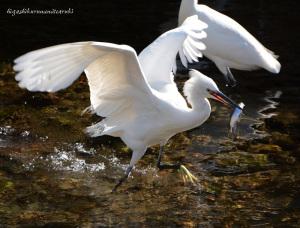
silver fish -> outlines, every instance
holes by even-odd
[[[236,126],[238,121],[239,123],[240,119],[240,115],[242,115],[243,107],[244,109],[245,104],[241,102],[239,105],[240,109],[237,107],[235,108],[230,117],[229,132],[229,136],[233,137],[234,133],[235,130],[236,132]]]

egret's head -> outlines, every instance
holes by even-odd
[[[218,87],[212,79],[208,77],[196,70],[191,70],[189,73],[190,78],[185,84],[184,89],[184,93],[186,97],[197,96],[195,97],[204,98],[213,98],[215,97],[211,95],[210,91],[219,91]]]
[[[217,100],[225,104],[233,107],[237,107],[241,109],[238,105],[226,96],[221,92],[219,90],[217,86],[214,81],[210,78],[195,70],[191,70],[189,74],[191,78],[187,81],[184,87],[184,93],[187,98],[194,103],[197,99],[210,98]]]

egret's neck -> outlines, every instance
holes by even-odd
[[[183,90],[184,94],[186,97],[188,102],[192,107],[192,111],[193,113],[197,113],[197,115],[202,116],[202,118],[206,120],[209,116],[211,111],[211,107],[209,102],[207,98],[206,97],[206,93],[200,89],[200,86],[198,81],[196,77],[191,77],[185,84]]]
[[[196,10],[197,0],[182,0],[179,12],[178,25],[179,26],[183,23],[186,18],[195,14],[196,14]]]
[[[196,112],[200,111],[201,113],[204,110],[208,110],[210,113],[211,109],[210,103],[207,98],[202,98],[200,99],[199,97],[199,99],[191,101],[190,102],[188,98],[188,101],[191,105],[193,110]]]
[[[191,129],[200,125],[207,120],[210,115],[211,111],[211,107],[209,102],[208,99],[204,98],[203,98],[196,100],[190,100],[188,97],[188,101],[192,106],[191,113],[190,111],[189,116],[187,122],[189,123],[187,129]]]

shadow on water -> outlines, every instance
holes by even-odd
[[[245,114],[238,126],[238,137],[228,138],[229,116],[232,110],[211,100],[213,110],[208,121],[198,128],[174,136],[167,145],[164,160],[171,164],[184,163],[200,180],[200,188],[184,184],[179,173],[172,171],[159,171],[155,166],[159,147],[151,147],[135,168],[127,182],[115,193],[110,193],[117,180],[124,174],[131,157],[131,152],[119,139],[106,136],[93,139],[81,133],[85,127],[100,120],[98,116],[81,115],[82,110],[89,106],[89,91],[85,77],[81,76],[70,88],[54,93],[33,93],[20,89],[14,79],[15,73],[12,69],[12,60],[25,52],[60,43],[91,40],[130,44],[139,52],[163,32],[175,26],[180,1],[155,1],[150,5],[145,1],[128,1],[86,1],[82,3],[47,2],[35,1],[35,5],[22,0],[1,5],[1,40],[3,47],[0,51],[1,62],[0,69],[0,209],[1,225],[14,226],[84,227],[131,226],[144,227],[156,226],[243,227],[296,227],[300,224],[299,139],[299,73],[297,49],[299,31],[295,31],[298,14],[296,3],[291,1],[283,6],[280,1],[267,2],[263,1],[211,1],[207,3],[237,20],[269,48],[279,54],[282,67],[280,74],[275,76],[263,70],[251,72],[232,71],[240,85],[232,89],[227,88],[221,75],[213,64],[206,59],[193,67],[214,78],[220,89],[234,100],[245,103]],[[70,15],[8,15],[7,9],[37,8],[44,9],[59,9],[72,8],[74,13]],[[188,72],[180,66],[176,83],[182,88]]]

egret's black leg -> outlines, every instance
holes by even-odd
[[[189,181],[194,185],[196,185],[193,180],[198,181],[196,177],[191,174],[184,165],[162,165],[161,163],[163,152],[164,146],[161,146],[157,162],[157,167],[160,169],[176,169],[180,171],[182,173],[184,181],[185,183],[187,180]]]
[[[224,75],[226,81],[231,88],[235,86],[236,85],[236,81],[233,75],[228,67],[226,69],[227,73],[228,74]]]
[[[119,180],[118,184],[114,187],[112,191],[115,192],[120,185],[127,179],[133,167],[131,166],[130,165],[126,171],[125,176],[121,179]]]
[[[178,169],[178,170],[180,169],[180,165],[162,165],[161,163],[164,147],[165,146],[161,146],[157,162],[157,167],[160,169]]]

